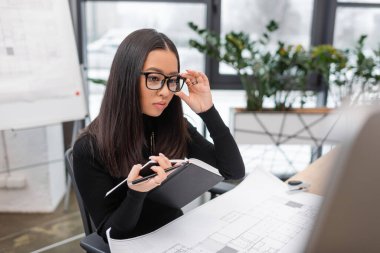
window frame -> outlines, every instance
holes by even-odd
[[[333,4],[336,0],[314,0],[313,9],[312,21],[311,26],[311,35],[310,33],[311,41],[311,46],[321,44],[327,43],[333,36],[333,30],[328,29],[327,25],[331,23],[331,22],[326,23],[326,19],[330,21],[328,16],[331,16],[328,9],[332,8]],[[243,89],[243,87],[238,76],[229,74],[219,74],[219,62],[209,58],[210,64],[207,74],[209,75],[212,82],[212,89],[224,89],[239,90]],[[214,26],[208,28],[220,34],[221,26],[221,0],[214,0]],[[310,81],[309,90],[322,90],[322,86],[321,81],[314,78]],[[327,37],[322,31],[329,31]],[[333,19],[336,15],[332,15]]]
[[[380,3],[368,3],[346,2],[341,2],[338,0],[314,0],[311,28],[310,41],[311,46],[323,44],[333,44],[335,22],[336,12],[338,7],[380,8]],[[69,0],[73,18],[77,41],[80,63],[84,65],[84,69],[87,70],[86,53],[86,42],[85,3],[88,2],[128,2],[137,0]],[[219,74],[219,62],[209,56],[205,56],[205,71],[210,80],[212,89],[242,90],[243,88],[238,76],[237,75],[223,74]],[[221,0],[141,0],[141,2],[157,2],[180,3],[202,3],[206,4],[206,28],[216,33],[220,34],[221,26]],[[309,89],[324,92],[327,99],[327,88],[323,84],[321,78],[315,77],[310,79]]]
[[[182,0],[178,1],[174,0],[68,0],[70,5],[70,6],[77,43],[77,46],[80,64],[82,65],[85,72],[87,72],[88,68],[87,57],[87,51],[85,50],[87,45],[86,32],[86,2],[138,2],[152,2],[181,3],[202,3],[206,5],[206,26],[209,27],[212,19],[212,13],[210,13],[211,9],[211,4],[212,0]],[[207,61],[206,64],[207,67]]]

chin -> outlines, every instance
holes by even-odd
[[[152,111],[144,113],[145,114],[152,117],[158,117],[164,112],[162,111]]]

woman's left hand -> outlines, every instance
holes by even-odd
[[[182,91],[176,92],[175,95],[179,96],[183,100],[184,100],[189,107],[196,113],[204,112],[211,108],[213,104],[212,99],[209,81],[207,77],[204,73],[192,70],[186,70],[186,72],[181,74],[182,77],[186,78],[186,82],[189,91],[189,95],[187,95]]]

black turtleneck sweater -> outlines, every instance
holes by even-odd
[[[136,236],[150,232],[166,224],[182,215],[181,209],[175,209],[153,202],[146,198],[147,193],[139,192],[129,189],[126,184],[122,187],[117,188],[114,192],[105,198],[106,193],[125,178],[114,178],[108,172],[100,158],[99,152],[95,144],[95,140],[90,135],[85,135],[76,141],[73,150],[73,159],[75,179],[82,197],[84,204],[88,209],[99,234],[106,240],[106,230],[111,227],[111,237],[118,239]],[[216,109],[213,107],[207,111],[199,114],[209,131],[214,143],[213,145],[198,133],[195,127],[188,123],[188,130],[190,137],[188,144],[188,158],[197,158],[217,168],[221,174],[226,179],[239,179],[245,176],[245,170],[242,158],[240,154],[237,146],[228,128],[222,120]],[[143,119],[147,125],[144,131],[150,131],[149,120]]]

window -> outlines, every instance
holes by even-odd
[[[185,2],[162,2],[132,1],[86,1],[85,7],[88,75],[90,78],[107,80],[111,64],[115,53],[120,43],[127,35],[135,30],[142,28],[153,28],[166,34],[176,45],[179,52],[181,64],[181,71],[188,69],[195,69],[204,71],[205,61],[205,57],[195,49],[190,48],[188,44],[191,34],[191,30],[187,24],[190,20],[206,27],[207,5],[203,2],[199,1]],[[91,118],[94,119],[98,113],[103,95],[104,90],[103,86],[90,83],[90,97],[89,101]],[[185,112],[189,110],[185,106]],[[197,126],[197,122],[193,122]]]
[[[297,0],[283,0],[279,1],[275,0],[258,0],[254,1],[246,0],[222,0],[221,25],[221,34],[225,34],[231,31],[243,31],[249,33],[252,39],[257,39],[264,31],[266,26],[270,20],[274,20],[279,23],[280,29],[273,34],[272,45],[276,47],[276,41],[279,40],[294,44],[301,44],[307,48],[310,43],[310,38],[312,15],[312,8],[313,1]],[[219,73],[224,74],[235,74],[234,70],[222,64],[219,67]],[[244,15],[241,13],[247,13]]]
[[[301,44],[305,47],[309,47],[312,24],[313,4],[314,0],[257,0],[253,1],[249,0],[221,0],[220,30],[222,35],[232,31],[243,31],[249,33],[253,39],[258,38],[262,33],[270,20],[274,20],[279,23],[280,29],[273,34],[272,45],[276,47],[276,41],[280,40],[288,43],[297,44]],[[217,74],[213,76],[220,85],[213,88],[236,88],[236,83],[239,82],[237,77],[231,79],[231,75],[237,74],[234,70],[225,64],[214,63],[212,72]]]
[[[338,0],[336,12],[334,38],[334,45],[339,48],[352,48],[362,34],[367,36],[365,47],[373,49],[378,47],[378,38],[377,33],[380,22],[380,0]]]
[[[373,49],[377,48],[379,41],[378,32],[380,25],[380,8],[363,8],[357,7],[353,8],[349,7],[337,7],[336,20],[334,39],[334,45],[339,48],[352,48],[359,38],[360,36],[364,34],[368,35],[366,42],[366,47]]]
[[[223,35],[231,30],[248,32],[253,39],[258,37],[262,32],[266,24],[272,19],[277,20],[281,28],[273,34],[272,41],[282,40],[287,43],[300,44],[307,48],[310,44],[330,43],[334,42],[337,47],[350,47],[363,33],[368,34],[367,46],[372,48],[377,44],[375,32],[380,23],[380,0],[253,0],[190,0],[176,1],[170,0],[162,1],[117,1],[81,0],[85,2],[85,7],[88,72],[90,77],[106,79],[113,57],[118,45],[125,36],[136,29],[144,27],[152,27],[169,35],[174,41],[178,47],[181,58],[181,69],[192,68],[207,71],[213,89],[242,89],[239,79],[233,70],[215,60],[209,60],[205,61],[205,57],[196,50],[189,47],[188,40],[196,35],[187,27],[187,22],[192,21],[202,27],[206,27]],[[90,85],[90,92],[94,94],[101,93],[104,87],[100,86]],[[319,83],[311,84],[312,88],[320,87]],[[101,95],[97,101],[100,105]]]
[[[109,69],[118,46],[127,35],[135,30],[142,28],[154,28],[166,34],[173,40],[177,47],[180,55],[182,69],[191,68],[189,69],[204,69],[204,61],[203,56],[194,49],[191,49],[188,45],[190,30],[187,25],[187,22],[192,21],[205,26],[206,14],[206,5],[198,3],[171,3],[159,2],[155,3],[139,1],[109,2],[92,2],[90,1],[86,3],[87,44],[87,54],[89,73],[89,77],[94,77],[107,78]]]

